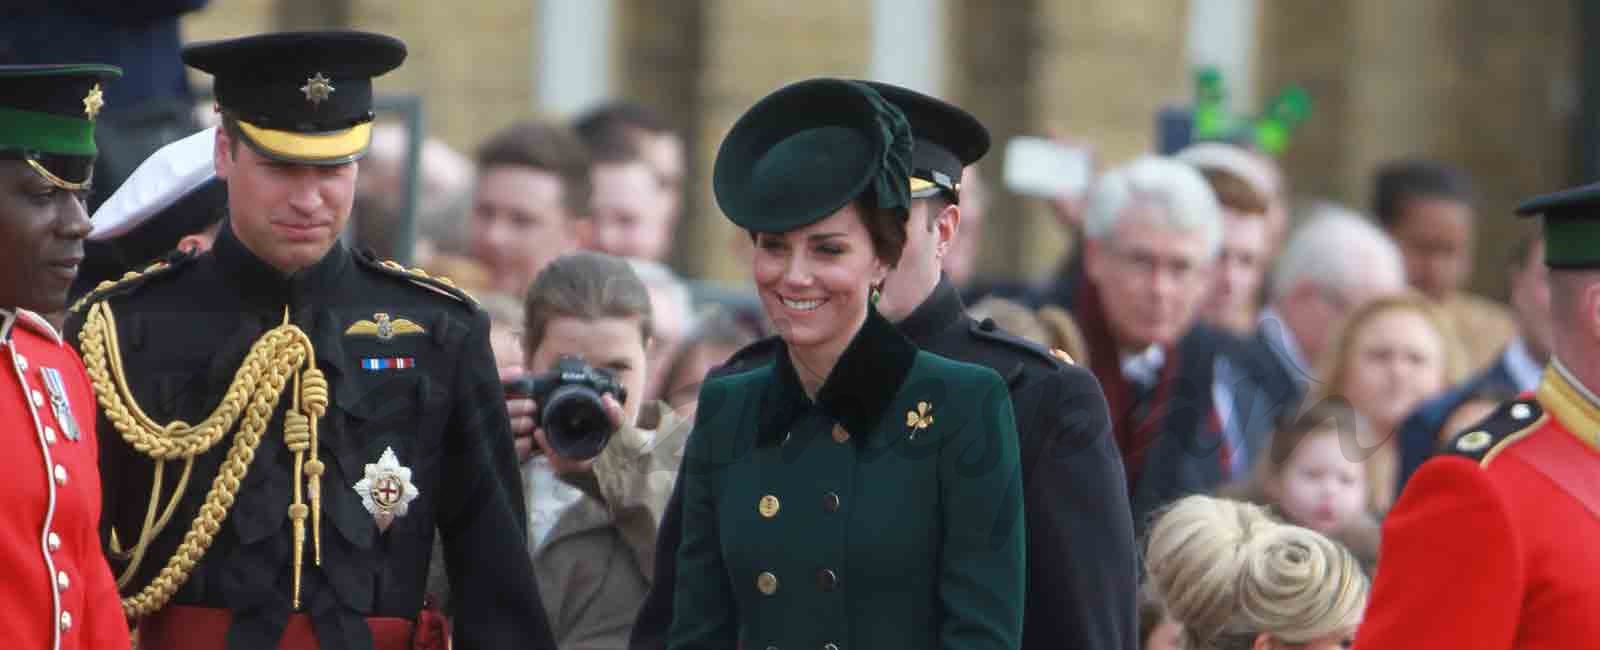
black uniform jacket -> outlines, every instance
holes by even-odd
[[[1001,331],[989,320],[978,322],[966,315],[959,293],[945,278],[930,296],[896,327],[921,349],[952,359],[986,366],[998,372],[1010,387],[1017,429],[1021,437],[1027,543],[1028,576],[1023,649],[1068,648],[1129,650],[1137,646],[1137,556],[1129,499],[1120,453],[1112,436],[1106,400],[1096,379],[1088,370],[1062,362],[1041,347]],[[681,481],[677,482],[659,531],[654,582],[631,635],[631,650],[661,650],[672,618],[676,552],[681,539]],[[779,341],[772,337],[748,346],[711,375],[731,374],[771,362]]]
[[[314,455],[327,466],[321,482],[321,565],[315,563],[311,521],[307,520],[300,611],[309,615],[322,647],[364,649],[373,645],[363,616],[417,618],[422,605],[435,530],[442,534],[456,605],[454,648],[553,648],[526,550],[524,509],[505,405],[491,353],[487,315],[467,296],[445,284],[337,245],[317,264],[286,277],[241,245],[226,222],[212,251],[198,256],[173,256],[168,267],[90,294],[69,316],[69,338],[76,346],[91,304],[108,300],[116,320],[121,358],[134,399],[157,422],[200,422],[217,407],[251,347],[264,333],[288,319],[307,333],[331,394]],[[292,529],[288,515],[297,479],[282,423],[294,393],[293,382],[287,383],[220,532],[170,604],[230,609],[230,649],[275,648],[292,607]],[[100,408],[99,425],[105,494],[103,536],[115,529],[124,548],[133,545],[146,515],[155,462],[129,445]],[[187,533],[236,437],[237,425],[197,459],[172,522],[156,537],[124,597],[150,583]],[[400,496],[402,483],[369,480],[396,476],[393,463],[407,469],[415,493],[404,512],[381,531],[370,499]],[[164,469],[163,500],[171,493],[184,463],[170,460]],[[116,573],[127,564],[112,557]]]

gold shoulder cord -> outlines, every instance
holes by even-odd
[[[135,619],[159,611],[180,588],[203,557],[228,514],[285,385],[294,380],[293,402],[285,417],[284,440],[294,456],[295,476],[305,476],[310,506],[305,505],[301,481],[295,480],[294,500],[288,511],[294,534],[294,609],[298,609],[307,513],[311,514],[315,561],[320,567],[320,478],[326,466],[314,456],[317,448],[317,422],[326,411],[329,394],[326,380],[316,366],[314,349],[308,336],[290,321],[286,307],[283,324],[267,332],[253,344],[217,409],[196,426],[178,420],[165,425],[155,422],[138,406],[126,380],[114,317],[106,300],[92,305],[80,335],[83,360],[102,411],[129,445],[155,461],[154,481],[143,527],[131,553],[124,553],[113,529],[111,553],[131,561],[118,580],[119,590],[132,580],[150,544],[167,525],[183,495],[196,457],[214,447],[244,414],[243,422],[204,502],[177,550],[150,584],[121,602],[126,615]],[[159,518],[155,517],[165,462],[181,460],[186,463],[177,487]]]

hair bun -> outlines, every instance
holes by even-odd
[[[1166,509],[1151,528],[1145,565],[1155,591],[1174,619],[1184,626],[1188,648],[1231,648],[1266,631],[1290,644],[1318,639],[1354,623],[1364,606],[1367,584],[1357,562],[1347,550],[1317,532],[1276,521],[1260,506],[1204,496],[1190,496]]]

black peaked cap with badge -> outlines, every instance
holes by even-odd
[[[215,76],[214,93],[220,111],[238,121],[240,135],[259,154],[282,162],[317,165],[340,165],[361,158],[370,142],[374,116],[372,80],[400,66],[407,54],[405,43],[388,35],[342,30],[274,33],[186,46],[182,55],[185,64]]]
[[[1017,430],[1021,436],[1028,557],[1027,595],[1022,650],[1057,648],[1123,648],[1137,646],[1138,556],[1124,466],[1114,440],[1106,398],[1094,374],[1065,360],[1065,354],[1003,331],[991,320],[977,321],[970,317],[956,287],[945,276],[911,313],[894,326],[918,348],[954,360],[986,366],[1003,376],[1011,395]],[[964,109],[922,93],[883,82],[859,81],[900,110],[908,122],[914,142],[909,196],[915,200],[944,193],[958,196],[961,171],[987,154],[991,138],[982,123]],[[664,650],[675,611],[674,594],[678,578],[677,553],[684,535],[682,515],[683,484],[677,481],[659,529],[652,585],[631,632],[629,650]],[[741,373],[773,363],[785,351],[780,337],[772,336],[746,346],[707,376],[711,378]]]
[[[94,123],[105,106],[103,86],[122,76],[120,68],[99,64],[66,64],[62,65],[0,65],[0,159],[22,160],[53,185],[71,191],[88,189],[97,152],[94,136]]]
[[[1546,265],[1552,269],[1600,269],[1600,182],[1533,197],[1517,206],[1516,213],[1523,216],[1539,216],[1541,220],[1542,234],[1546,248]]]
[[[65,329],[96,383],[102,489],[102,541],[143,647],[248,650],[299,647],[384,650],[430,646],[422,638],[443,630],[438,610],[425,606],[427,580],[438,538],[451,580],[449,611],[455,648],[555,648],[526,545],[526,506],[484,309],[450,282],[333,241],[323,258],[290,272],[275,266],[236,233],[232,216],[224,216],[210,251],[175,254],[92,290],[70,308]],[[354,160],[366,150],[372,111],[372,77],[399,64],[405,47],[386,35],[335,32],[275,34],[193,46],[184,52],[187,62],[217,74],[217,102],[251,148],[275,159],[315,165]],[[195,224],[181,208],[213,191],[215,132],[200,132],[166,148],[124,203],[115,196],[103,206],[103,236],[118,238],[148,234],[164,246]],[[164,474],[180,464],[189,480],[176,490]],[[169,526],[150,523],[152,507],[171,513]],[[242,165],[224,183],[264,170]],[[237,208],[248,198],[235,191],[226,197]],[[280,205],[253,205],[255,215]]]
[[[912,198],[926,198],[947,192],[953,200],[958,199],[963,169],[985,156],[991,145],[991,137],[986,127],[972,114],[950,103],[914,90],[883,82],[862,81],[903,112],[909,122],[914,140],[911,192]]]

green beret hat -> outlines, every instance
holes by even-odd
[[[1552,269],[1600,269],[1600,182],[1538,196],[1526,200],[1516,208],[1517,215],[1542,215],[1542,233],[1545,244],[1546,265]]]
[[[94,138],[94,123],[105,104],[101,85],[121,76],[121,70],[113,66],[94,64],[0,66],[0,158],[24,160],[52,184],[70,190],[83,190],[88,183],[97,151]]]
[[[871,207],[908,213],[913,141],[905,114],[867,85],[849,80],[822,78],[793,83],[763,98],[737,120],[719,148],[713,171],[713,190],[719,206],[733,223],[756,232],[786,232],[817,222],[863,197],[871,197]]]

